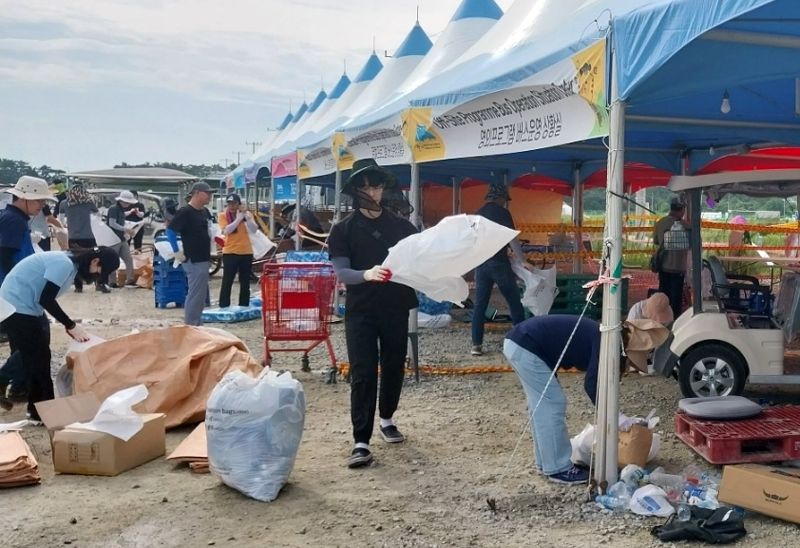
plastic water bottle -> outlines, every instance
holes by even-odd
[[[658,467],[644,477],[644,481],[656,485],[661,488],[666,492],[668,500],[673,503],[677,503],[681,498],[684,488],[684,480],[682,476],[675,474],[667,474],[662,467]]]
[[[633,491],[629,485],[622,481],[618,481],[608,489],[607,493],[596,497],[595,501],[604,507],[613,511],[618,512],[624,511],[628,508]]]
[[[635,488],[639,486],[646,474],[642,468],[634,464],[629,464],[624,467],[620,473],[620,480]]]
[[[682,502],[677,505],[676,513],[676,517],[678,521],[685,522],[691,520],[691,510],[689,505]]]

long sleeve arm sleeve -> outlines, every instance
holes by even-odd
[[[347,285],[354,285],[364,283],[364,272],[359,270],[352,269],[349,257],[334,257],[331,260],[335,273],[339,281]]]
[[[63,310],[57,302],[56,298],[61,288],[48,280],[40,295],[39,304],[54,318],[68,329],[74,328],[76,324]]]
[[[169,242],[171,246],[173,251],[178,251],[179,247],[178,245],[177,234],[174,230],[170,228],[166,228],[166,235]]]

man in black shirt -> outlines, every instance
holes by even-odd
[[[145,218],[146,214],[146,210],[144,204],[139,200],[138,191],[132,189],[131,193],[137,201],[126,210],[125,220],[137,223]],[[141,250],[143,243],[144,227],[142,227],[134,234],[133,240],[134,250]]]
[[[202,312],[208,291],[210,252],[211,242],[209,225],[211,217],[206,207],[210,202],[213,190],[206,182],[197,182],[191,188],[189,201],[187,205],[179,209],[170,222],[166,232],[175,254],[175,261],[183,264],[183,268],[186,273],[188,282],[188,291],[184,306],[184,318],[187,325],[202,326]],[[183,251],[179,251],[177,237],[179,233],[183,244]]]
[[[395,425],[392,418],[398,406],[403,380],[407,346],[409,310],[418,306],[415,291],[409,287],[391,282],[391,272],[380,265],[388,254],[388,249],[402,239],[416,232],[413,225],[380,205],[384,190],[397,184],[391,172],[379,167],[373,159],[357,160],[342,192],[353,197],[357,210],[332,228],[328,242],[330,255],[338,279],[347,285],[345,330],[350,368],[351,394],[351,416],[355,446],[347,463],[350,469],[368,465],[373,459],[369,443],[372,434],[378,389],[378,366],[380,362],[380,391],[379,404],[380,432],[387,443],[402,443],[405,438]]]
[[[504,247],[475,269],[475,287],[476,295],[472,318],[471,331],[472,345],[471,354],[478,357],[484,353],[482,348],[484,332],[485,314],[495,283],[509,306],[512,324],[516,325],[524,320],[524,313],[516,280],[508,256],[508,246]],[[515,229],[513,218],[506,207],[510,197],[505,184],[491,185],[485,199],[485,204],[475,213],[510,229]],[[516,238],[509,243],[514,253],[514,260],[526,268],[531,268],[525,259],[519,242]]]

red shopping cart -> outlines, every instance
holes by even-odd
[[[321,343],[326,343],[331,362],[330,376],[328,382],[335,382],[336,361],[330,337],[330,324],[335,277],[331,263],[265,263],[261,280],[265,364],[271,364],[271,352],[303,351],[302,371],[310,371],[308,353]],[[311,345],[302,347],[270,347],[270,341],[311,341]]]

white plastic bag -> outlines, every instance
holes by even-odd
[[[675,512],[674,507],[668,502],[666,491],[655,485],[650,484],[641,487],[634,492],[629,503],[629,509],[636,514],[646,516],[654,516],[665,517],[669,516]]]
[[[273,370],[265,370],[256,380],[240,371],[229,372],[215,387],[207,401],[206,420],[209,464],[211,471],[218,475],[225,484],[257,500],[270,501],[275,499],[291,473],[302,436],[305,413],[305,401],[302,385],[287,372],[280,375]]]
[[[272,249],[276,247],[276,244],[269,239],[264,233],[257,229],[252,231],[249,227],[247,229],[253,252],[253,258],[257,260],[260,259],[264,256]]]
[[[153,244],[157,252],[164,260],[168,261],[174,258],[175,253],[172,249],[171,243],[166,240],[157,241]],[[178,238],[178,248],[181,252],[183,250],[183,246],[182,241]]]
[[[595,435],[594,433],[595,427],[591,424],[587,424],[581,432],[570,440],[572,449],[571,456],[572,463],[588,466],[591,462]]]
[[[107,397],[100,406],[95,416],[90,422],[67,424],[68,428],[96,431],[106,433],[125,441],[131,439],[143,426],[143,419],[139,414],[132,410],[133,406],[145,400],[148,395],[148,390],[145,385],[139,384],[116,392]]]
[[[516,276],[523,280],[525,287],[524,293],[521,299],[522,305],[529,310],[534,316],[547,315],[558,292],[556,284],[556,268],[528,270],[518,263],[512,262],[512,269]]]
[[[451,314],[442,314],[432,315],[422,312],[418,312],[418,328],[441,328],[448,327],[452,320]]]
[[[434,301],[448,301],[458,304],[465,300],[469,293],[467,283],[461,276],[483,263],[517,236],[519,232],[500,225],[481,216],[463,214],[444,218],[436,226],[405,238],[392,247],[382,266],[389,268],[392,273],[391,281],[403,284],[423,292]]]
[[[109,226],[102,222],[100,218],[95,215],[90,215],[90,221],[91,229],[98,246],[103,246],[110,247],[120,243],[120,239]]]

